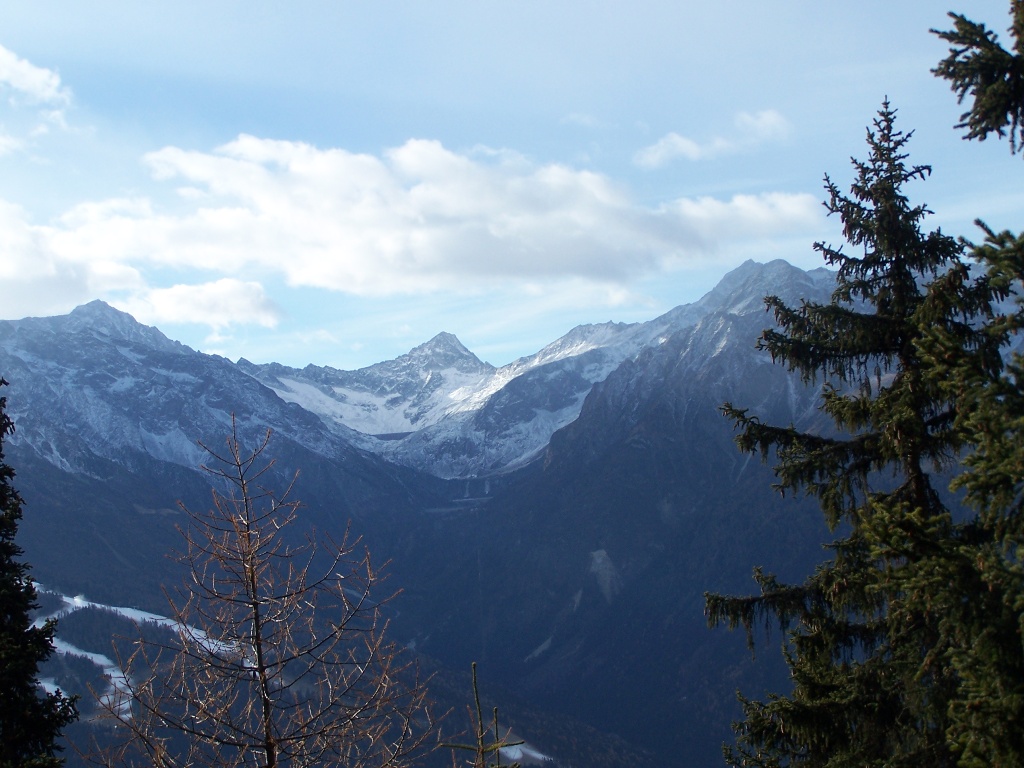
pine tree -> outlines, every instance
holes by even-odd
[[[60,692],[44,693],[39,684],[39,665],[52,655],[55,622],[49,620],[41,626],[34,626],[30,614],[37,607],[37,595],[26,563],[21,561],[22,550],[15,542],[19,522],[22,517],[22,499],[12,484],[16,472],[4,461],[3,440],[13,432],[15,426],[6,412],[6,397],[0,397],[0,768],[51,768],[64,762],[57,754],[61,748],[57,743],[62,729],[77,718],[75,703]],[[8,383],[0,378],[0,387]]]
[[[935,327],[923,347],[933,376],[958,403],[957,423],[973,447],[956,482],[978,515],[968,541],[961,543],[961,568],[947,581],[953,598],[945,629],[951,643],[946,658],[960,680],[960,693],[951,704],[948,736],[965,767],[1024,765],[1024,511],[1024,356],[1008,351],[1024,329],[1024,235],[994,231],[978,220],[985,237],[983,244],[971,246],[970,256],[984,268],[991,298],[1004,300],[1016,295],[1016,306],[999,313],[987,313],[981,326],[983,343],[966,351],[942,324]],[[985,26],[954,13],[955,31],[934,32],[952,44],[949,56],[932,72],[950,81],[961,102],[969,95],[974,101],[957,126],[968,130],[964,138],[982,140],[990,133],[1008,137],[1012,154],[1024,145],[1024,1],[1011,0],[1013,53],[1002,48]]]
[[[956,426],[970,442],[971,450],[964,458],[964,470],[953,485],[966,491],[966,502],[978,512],[965,528],[950,568],[935,583],[947,591],[942,629],[948,643],[944,660],[958,677],[958,694],[950,703],[947,736],[962,765],[972,768],[1018,766],[1024,764],[1024,572],[1021,557],[1024,547],[1024,361],[1018,353],[1004,357],[1006,345],[1024,329],[1024,309],[1018,304],[1015,312],[986,314],[979,318],[979,345],[965,349],[940,323],[920,346],[927,357],[928,375],[957,400]],[[1024,238],[985,229],[986,242],[971,248],[971,255],[987,266],[985,283],[993,299],[1006,299],[1014,285],[1019,293],[1024,275]]]
[[[837,269],[837,286],[830,303],[789,307],[773,296],[765,300],[780,328],[764,332],[758,345],[809,382],[823,380],[820,409],[835,425],[826,435],[764,424],[755,416],[728,403],[723,409],[742,430],[737,440],[742,450],[775,459],[779,490],[815,496],[837,539],[827,547],[832,555],[803,584],[788,585],[759,570],[754,572],[761,594],[742,597],[707,595],[709,624],[745,627],[752,645],[756,627],[776,623],[788,630],[784,652],[794,684],[793,693],[756,701],[741,697],[745,720],[736,724],[738,743],[725,751],[730,764],[762,766],[948,766],[957,760],[946,739],[949,703],[957,696],[958,679],[949,662],[950,632],[943,620],[959,593],[946,587],[949,577],[963,567],[964,550],[960,546],[971,526],[955,522],[937,492],[932,476],[955,459],[963,440],[956,418],[955,397],[927,372],[921,343],[936,326],[966,349],[983,345],[971,318],[987,309],[989,292],[985,281],[973,281],[961,259],[963,244],[939,231],[923,232],[921,226],[930,211],[923,205],[912,206],[902,188],[909,182],[929,176],[930,167],[906,164],[908,135],[895,129],[895,113],[886,101],[868,133],[869,158],[854,162],[856,177],[848,197],[826,176],[827,210],[840,216],[846,241],[863,252],[856,256],[820,242],[814,246]]]
[[[991,132],[1003,138],[1008,132],[1012,153],[1024,147],[1024,0],[1011,0],[1012,24],[1009,31],[1014,40],[1011,52],[1001,46],[997,35],[986,28],[984,24],[971,21],[961,14],[949,13],[955,24],[955,29],[947,31],[930,30],[951,44],[950,54],[932,73],[949,81],[961,104],[970,95],[972,108],[962,114],[956,127],[968,129],[964,139],[984,140]]]

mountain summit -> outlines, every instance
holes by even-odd
[[[490,369],[494,367],[480,361],[473,353],[468,350],[454,334],[441,332],[430,340],[414,348],[407,354],[399,358],[395,362],[402,360],[421,362],[424,368],[430,369],[441,370],[449,368],[467,372],[474,372]]]
[[[24,333],[26,339],[37,333],[50,334],[56,337],[67,338],[79,334],[85,334],[94,338],[105,338],[139,344],[168,352],[183,352],[192,350],[176,341],[170,340],[157,328],[140,324],[129,314],[113,307],[101,300],[94,300],[71,311],[68,315],[48,317],[31,317],[13,321],[0,321],[0,338],[12,338]]]

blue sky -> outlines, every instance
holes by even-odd
[[[967,143],[952,128],[961,110],[949,88],[929,73],[947,49],[928,29],[949,27],[946,11],[957,10],[1007,36],[1006,0],[809,2],[798,1],[468,2],[65,2],[8,0],[0,8],[0,317],[52,315],[99,297],[197,349],[250,360],[356,368],[399,355],[443,330],[454,333],[480,357],[498,365],[538,349],[580,323],[646,320],[701,295],[742,260],[784,258],[804,268],[818,266],[813,241],[840,242],[839,224],[821,209],[823,174],[845,187],[851,179],[849,157],[864,155],[864,130],[887,95],[897,109],[901,128],[915,131],[911,160],[934,165],[933,178],[910,191],[935,211],[930,224],[971,238],[979,215],[994,227],[1019,228],[1021,162],[1002,142]]]

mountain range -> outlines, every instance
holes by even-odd
[[[179,542],[180,507],[209,503],[208,479],[198,470],[206,446],[221,447],[234,417],[243,440],[253,442],[269,428],[280,483],[300,472],[295,492],[305,503],[303,523],[330,532],[351,528],[391,564],[392,577],[403,592],[391,624],[403,641],[439,670],[467,670],[472,660],[503,695],[530,742],[560,765],[715,765],[737,712],[735,689],[755,696],[786,683],[782,665],[747,653],[742,636],[706,628],[702,612],[704,591],[749,592],[751,569],[758,564],[786,579],[801,578],[820,558],[828,533],[812,505],[775,495],[770,468],[736,452],[731,425],[717,411],[725,400],[750,409],[769,421],[814,428],[817,392],[755,349],[756,339],[772,319],[764,313],[763,296],[828,301],[835,276],[824,269],[807,272],[778,261],[743,264],[700,300],[645,323],[580,326],[532,355],[498,368],[481,361],[451,334],[440,334],[401,357],[351,372],[313,364],[301,369],[202,355],[98,301],[63,316],[0,322],[0,372],[8,381],[8,410],[17,426],[7,452],[27,507],[19,538],[39,582],[67,595],[84,594],[93,601],[159,612],[167,606],[162,590],[178,576],[167,554]]]

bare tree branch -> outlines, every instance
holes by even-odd
[[[290,537],[301,504],[291,498],[294,477],[281,494],[265,486],[273,461],[266,458],[270,432],[250,451],[242,446],[234,423],[224,452],[202,445],[211,460],[203,467],[216,481],[209,511],[185,509],[189,523],[181,530],[186,545],[179,559],[188,570],[184,586],[168,596],[177,632],[174,641],[157,641],[140,636],[131,655],[118,659],[125,678],[99,700],[107,720],[121,738],[116,746],[97,750],[90,759],[103,766],[149,765],[164,768],[217,765],[261,768],[296,766],[398,767],[408,765],[434,735],[434,725],[417,668],[387,636],[388,623],[381,609],[393,595],[379,596],[382,578],[365,547],[345,533],[338,543],[326,536]]]

